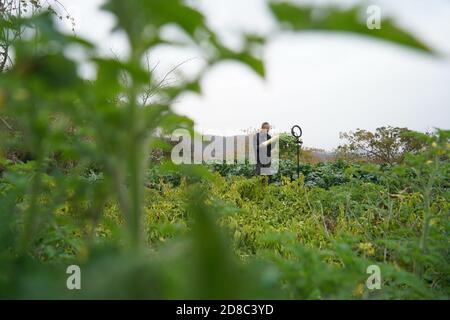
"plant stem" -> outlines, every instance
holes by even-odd
[[[427,248],[427,240],[429,232],[429,226],[431,218],[431,210],[430,206],[431,200],[431,194],[438,169],[439,164],[436,155],[433,160],[433,167],[431,171],[430,176],[424,190],[424,209],[423,222],[422,233],[419,245],[420,250],[422,255],[426,254]],[[423,271],[423,265],[419,269],[419,274],[422,275]]]

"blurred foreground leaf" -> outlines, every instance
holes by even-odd
[[[390,18],[382,18],[381,23],[381,28],[372,30],[367,27],[366,22],[367,17],[365,7],[361,6],[357,6],[349,9],[344,9],[332,7],[315,7],[295,5],[287,2],[271,2],[270,7],[273,14],[280,23],[289,29],[297,31],[308,30],[312,30],[342,32],[354,33],[391,42],[430,53],[433,52],[431,48],[407,31],[401,28]]]

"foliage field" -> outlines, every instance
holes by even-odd
[[[28,298],[39,299],[84,298],[167,299],[207,298],[370,299],[448,299],[450,294],[449,271],[449,130],[437,130],[431,134],[406,132],[419,145],[386,163],[338,160],[328,163],[302,164],[299,178],[295,173],[295,155],[283,148],[280,172],[269,181],[253,175],[253,167],[247,164],[223,165],[174,165],[166,161],[156,164],[150,158],[152,150],[171,147],[160,137],[178,128],[194,129],[192,120],[174,113],[171,106],[182,94],[190,91],[201,93],[201,78],[216,64],[228,59],[243,63],[262,77],[265,73],[263,62],[258,54],[266,39],[256,35],[242,34],[243,46],[238,49],[228,48],[208,26],[205,18],[196,8],[178,0],[150,1],[108,0],[102,8],[115,16],[116,28],[127,37],[130,54],[120,59],[99,55],[95,45],[75,35],[62,33],[56,24],[54,11],[35,7],[32,13],[2,11],[0,34],[2,65],[0,86],[0,298]],[[359,18],[361,8],[340,9],[323,7],[317,15],[313,8],[273,1],[268,7],[279,27],[277,32],[310,30],[349,32],[428,53],[430,48],[388,19],[383,30],[370,32]],[[164,87],[145,63],[148,52],[160,45],[193,48],[202,52],[205,66],[194,78],[183,78]],[[82,272],[82,290],[68,290],[66,269],[70,264],[80,265]],[[67,53],[76,48],[96,68],[94,79],[84,79],[80,73],[82,63]],[[367,267],[374,264],[381,268],[382,290],[370,290],[366,287]],[[174,25],[182,36],[178,41],[165,37],[164,29]],[[20,1],[34,7],[40,1]],[[361,140],[354,140],[349,151],[357,147]]]

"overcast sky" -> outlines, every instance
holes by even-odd
[[[215,66],[203,80],[203,96],[189,94],[184,96],[174,105],[175,110],[194,119],[198,130],[213,134],[233,134],[250,127],[258,127],[262,121],[269,121],[277,131],[289,131],[292,125],[298,124],[302,126],[304,134],[303,139],[306,146],[324,148],[329,150],[339,145],[339,132],[362,128],[371,130],[384,125],[403,126],[422,131],[436,127],[450,129],[450,0],[377,0],[368,3],[380,5],[383,15],[393,16],[400,25],[405,27],[440,53],[438,57],[431,56],[395,45],[353,35],[315,32],[287,33],[277,36],[265,46],[264,53],[267,75],[265,79],[260,78],[247,68],[234,62],[228,62]],[[273,19],[264,5],[264,0],[199,0],[199,6],[213,28],[231,45],[236,41],[235,35],[238,30],[262,33],[269,32],[274,26]],[[109,35],[114,21],[111,15],[98,10],[102,0],[61,0],[76,20],[76,33],[95,42],[106,55],[112,51],[122,56],[127,53],[126,43],[120,34]],[[152,63],[158,63],[159,72],[164,73],[179,63],[188,60],[181,69],[185,73],[194,72],[201,64],[199,53],[161,48],[151,53]],[[335,2],[350,4],[358,1],[318,1],[299,1],[316,3]]]

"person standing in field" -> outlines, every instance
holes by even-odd
[[[275,143],[279,136],[273,138],[269,133],[271,126],[267,121],[261,124],[261,128],[256,134],[255,140],[256,144],[255,150],[256,152],[256,170],[254,174],[264,176],[269,176],[273,175],[271,168],[271,152],[272,144]]]

